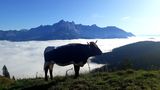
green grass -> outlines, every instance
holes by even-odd
[[[160,90],[160,72],[159,70],[151,71],[137,70],[139,71],[129,70],[125,70],[127,71],[123,71],[109,72],[110,73],[104,72],[100,72],[85,74],[80,75],[80,77],[76,79],[73,78],[73,76],[64,77],[60,76],[55,77],[51,82],[51,80],[47,82],[42,78],[35,79],[37,78],[24,79],[16,80],[17,81],[10,80],[5,78],[5,79],[1,77],[0,80],[0,89],[3,90],[9,90],[7,89],[14,90],[31,90],[29,89],[42,90],[65,90]]]

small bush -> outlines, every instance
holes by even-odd
[[[10,86],[14,83],[14,80],[12,80],[8,78],[0,76],[0,87],[1,89],[0,90],[2,90],[9,87]]]

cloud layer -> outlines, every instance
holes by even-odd
[[[38,77],[39,76],[44,76],[43,68],[44,60],[43,54],[45,47],[50,46],[59,46],[64,45],[70,43],[82,43],[86,44],[88,42],[93,41],[97,41],[93,39],[78,39],[74,40],[60,40],[42,41],[38,41],[20,42],[14,42],[4,41],[0,41],[0,68],[2,68],[4,64],[5,65],[6,65],[12,77],[13,75],[17,78],[22,78],[35,77],[37,72]],[[132,38],[128,39],[99,39],[97,45],[98,43],[99,48],[104,52],[108,52],[112,50],[114,48],[125,45],[131,43],[144,40],[145,39],[139,39]],[[53,74],[54,76],[59,75],[65,75],[67,69],[73,68],[73,65],[69,65],[64,67],[55,65],[53,70]],[[89,71],[87,63],[85,66],[80,69],[80,72],[87,72]],[[90,64],[91,69],[93,69],[101,66],[102,65],[91,63]],[[72,74],[74,73],[73,70],[68,73]],[[2,75],[2,70],[0,70],[0,75]]]

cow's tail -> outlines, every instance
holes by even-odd
[[[44,71],[50,69],[48,70],[53,70],[54,62],[44,62]]]
[[[54,62],[50,60],[51,61],[45,60],[47,59],[44,54],[44,60],[45,58],[44,63],[44,70],[49,70],[47,69],[52,70]]]
[[[43,69],[46,70],[48,66],[48,63],[46,59],[46,52],[44,52],[44,65]]]
[[[50,61],[48,57],[50,57],[50,56],[48,56],[48,54],[47,53],[50,53],[50,51],[51,51],[55,49],[55,47],[51,46],[46,47],[44,51],[44,70],[49,68],[50,69],[51,66],[53,63],[51,60]],[[50,62],[51,61],[51,62]]]
[[[46,70],[48,66],[48,62],[45,61],[44,64],[44,69],[43,67],[44,71]]]

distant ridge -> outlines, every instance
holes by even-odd
[[[95,24],[90,26],[88,25],[76,24],[72,21],[73,22],[63,21],[65,20],[60,20],[59,22],[52,25],[42,25],[35,28],[30,28],[32,29],[26,30],[26,29],[18,31],[19,30],[10,30],[6,31],[0,30],[0,40],[18,41],[23,41],[38,40],[42,40],[40,41],[47,40],[55,40],[72,39],[76,39],[80,38],[85,39],[93,39],[97,38],[101,39],[110,38],[125,38],[135,36],[132,33],[128,32],[125,31],[117,27],[113,26],[104,27],[104,28],[99,27],[96,25]]]

